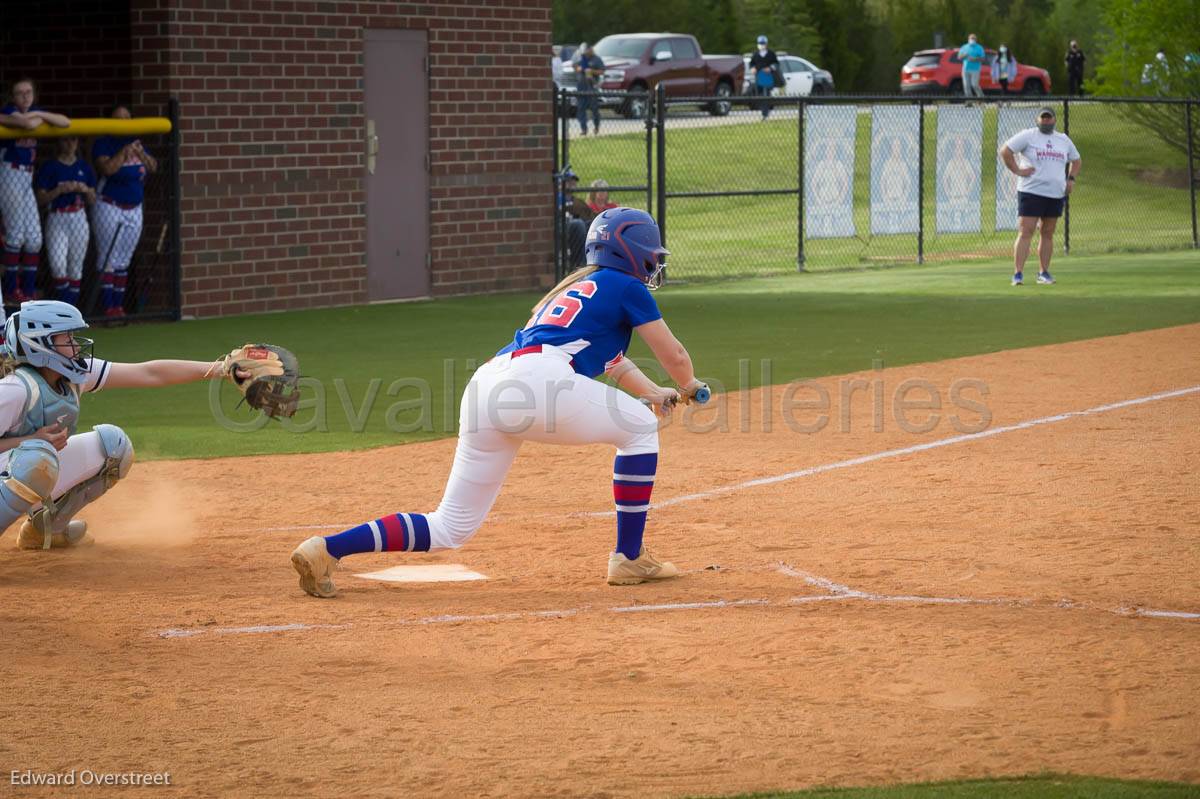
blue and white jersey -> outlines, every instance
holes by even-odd
[[[96,179],[89,165],[82,158],[78,158],[71,164],[66,164],[55,158],[46,162],[40,167],[35,183],[35,187],[48,192],[65,182],[78,182],[94,188],[96,184]],[[51,210],[56,211],[82,208],[84,204],[83,195],[77,192],[61,194],[51,202]]]
[[[663,318],[646,284],[627,273],[614,269],[602,268],[573,284],[539,308],[523,329],[516,331],[513,341],[500,351],[498,355],[534,345],[551,345],[573,355],[572,365],[576,373],[589,377],[596,377],[621,360],[629,346],[634,327]]]
[[[0,160],[5,166],[32,171],[36,155],[37,139],[29,137],[14,140],[0,139]],[[25,112],[21,112],[19,107],[11,102],[0,108],[0,114],[10,115],[17,113],[25,113],[44,110],[39,106],[33,105]]]
[[[136,206],[142,204],[144,195],[144,183],[147,171],[145,164],[136,156],[132,156],[130,160],[125,162],[117,171],[103,180],[100,191],[101,196],[123,206]],[[104,136],[96,139],[92,149],[93,158],[113,158],[127,145],[137,140],[134,136],[122,137]]]

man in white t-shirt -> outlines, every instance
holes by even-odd
[[[1008,169],[1018,176],[1018,235],[1014,248],[1014,263],[1013,286],[1022,286],[1024,265],[1028,256],[1034,231],[1040,226],[1041,233],[1038,251],[1040,264],[1037,283],[1049,285],[1055,282],[1048,269],[1053,251],[1053,235],[1058,219],[1062,216],[1066,197],[1072,190],[1081,165],[1080,154],[1068,136],[1055,131],[1056,113],[1048,107],[1039,110],[1035,127],[1017,133],[1000,147],[999,154]]]

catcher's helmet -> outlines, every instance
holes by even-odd
[[[74,384],[82,384],[89,372],[93,343],[91,339],[72,337],[75,344],[75,354],[72,358],[57,351],[51,339],[55,334],[86,329],[88,325],[77,308],[65,302],[49,300],[24,302],[18,311],[8,317],[4,331],[3,352],[18,363],[39,367],[47,367],[62,375]]]
[[[594,219],[587,234],[585,250],[587,264],[619,270],[633,275],[653,289],[661,285],[661,277],[668,251],[662,246],[659,226],[646,211],[625,207],[605,210]]]

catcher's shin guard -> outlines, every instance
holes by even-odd
[[[74,486],[54,502],[45,501],[42,508],[30,515],[30,521],[34,530],[43,537],[43,548],[48,549],[52,546],[54,537],[68,533],[71,520],[83,507],[99,498],[110,488],[127,475],[133,463],[134,453],[130,440],[121,428],[110,424],[95,425],[93,430],[99,434],[105,459],[98,473]]]
[[[0,476],[0,533],[37,504],[49,501],[59,473],[59,459],[56,451],[50,443],[40,439],[28,439],[12,450],[7,468]]]

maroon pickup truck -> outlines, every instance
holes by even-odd
[[[637,33],[606,36],[595,44],[595,52],[603,60],[605,69],[600,88],[606,91],[651,92],[661,81],[668,97],[717,97],[704,106],[713,116],[722,116],[729,113],[732,104],[728,99],[742,86],[745,67],[741,56],[704,56],[696,39],[692,35],[668,33]],[[620,110],[627,117],[642,117],[645,113],[647,98],[637,97],[623,101]]]

